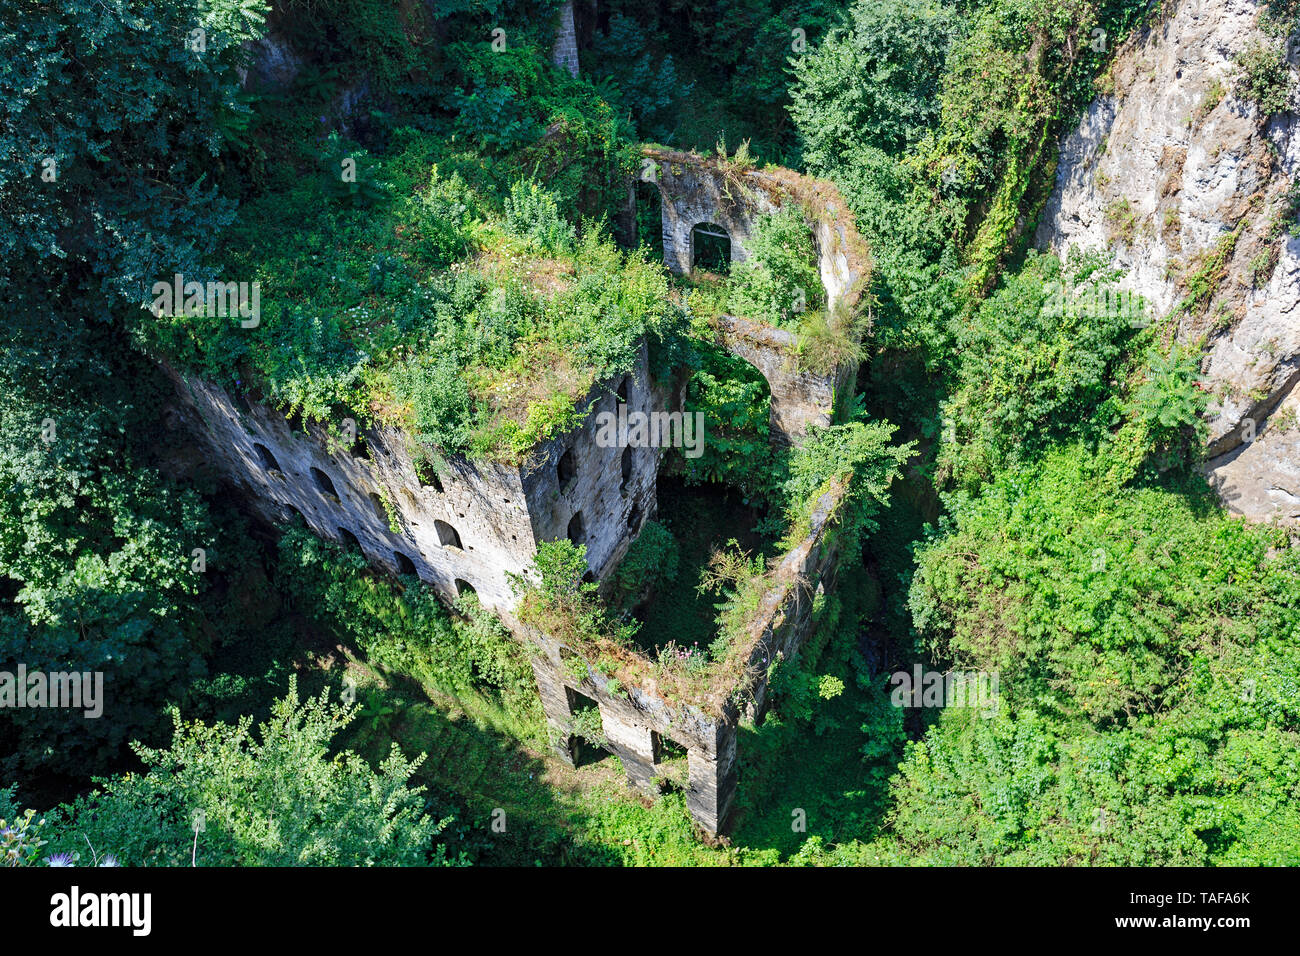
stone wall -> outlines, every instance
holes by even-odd
[[[759,608],[740,639],[742,657],[749,662],[738,682],[708,699],[669,700],[653,680],[617,684],[597,672],[571,648],[536,628],[513,625],[537,650],[532,663],[556,752],[571,765],[575,758],[574,712],[581,695],[597,705],[608,750],[621,758],[630,787],[652,797],[659,791],[657,772],[664,737],[687,749],[688,758],[687,805],[693,819],[705,833],[715,836],[727,830],[737,788],[737,737],[740,718],[761,719],[766,699],[768,667],[774,659],[794,659],[812,629],[814,596],[833,588],[838,551],[835,538],[837,512],[847,489],[837,482],[815,505],[808,534],[777,564]],[[644,659],[642,670],[650,673],[654,666]],[[742,711],[736,701],[746,700]]]
[[[792,332],[749,320],[721,315],[718,323],[722,341],[727,350],[753,365],[765,378],[771,391],[770,435],[774,442],[788,445],[795,444],[811,425],[825,426],[831,423],[837,402],[853,384],[856,367],[846,363],[830,374],[818,374],[799,370],[795,358],[796,337]]]
[[[599,580],[615,566],[648,517],[657,511],[656,480],[662,449],[647,447],[601,447],[597,444],[598,416],[603,412],[617,413],[621,400],[618,391],[621,386],[627,395],[628,412],[650,413],[664,398],[649,379],[646,347],[642,344],[634,372],[613,381],[596,384],[582,404],[589,410],[584,423],[576,430],[537,447],[519,471],[535,541],[564,540],[576,516],[580,517],[589,565]],[[562,482],[560,462],[567,452],[573,475]]]
[[[566,0],[560,11],[557,35],[552,54],[552,63],[576,77],[579,71],[579,64],[573,0]]]
[[[298,514],[317,535],[358,546],[371,562],[395,573],[415,573],[451,602],[468,586],[489,607],[507,611],[516,602],[506,574],[523,574],[531,567],[539,542],[565,538],[579,515],[583,542],[596,579],[614,566],[656,507],[655,485],[660,449],[627,448],[627,471],[624,475],[624,448],[598,448],[594,439],[594,413],[615,407],[619,386],[625,387],[630,408],[645,411],[663,396],[650,383],[644,345],[632,374],[594,386],[586,400],[592,411],[583,426],[538,447],[523,465],[513,466],[449,457],[447,467],[425,484],[415,469],[404,434],[388,427],[366,430],[353,448],[344,448],[316,423],[295,430],[280,413],[210,384],[172,372],[187,425],[203,441],[210,464],[243,492],[251,508],[269,522],[284,523]],[[566,455],[567,482],[561,487],[558,463]]]
[[[642,149],[641,181],[655,183],[661,196],[664,261],[671,272],[689,274],[693,264],[692,229],[705,223],[720,227],[730,235],[732,262],[743,261],[747,256],[745,241],[751,235],[755,219],[793,202],[803,209],[812,231],[828,307],[855,308],[870,275],[871,263],[868,247],[857,232],[849,208],[833,185],[786,170],[728,172],[718,161],[688,153],[649,146]],[[824,425],[831,423],[837,402],[856,377],[856,365],[847,363],[824,375],[801,370],[796,359],[796,335],[754,320],[723,315],[718,322],[722,346],[756,367],[768,382],[771,393],[771,434],[774,444],[795,444],[811,424]]]
[[[845,299],[854,306],[871,273],[870,252],[858,232],[847,204],[832,184],[783,169],[730,171],[715,159],[648,145],[642,149],[641,181],[656,184],[662,200],[662,234],[665,265],[676,274],[690,274],[693,264],[692,229],[707,222],[721,227],[730,236],[732,262],[743,261],[747,256],[745,245],[757,218],[794,203],[801,206],[812,230],[824,290],[830,307]]]

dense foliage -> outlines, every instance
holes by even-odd
[[[110,853],[122,865],[288,866],[393,865],[447,864],[445,848],[433,844],[437,833],[451,821],[429,816],[419,788],[411,788],[407,782],[422,760],[405,758],[396,745],[376,770],[354,753],[330,754],[332,739],[356,717],[357,707],[330,703],[327,693],[300,701],[294,680],[287,695],[273,706],[270,719],[253,731],[251,718],[232,724],[185,723],[175,714],[172,745],[165,749],[136,748],[149,772],[103,781],[103,790],[83,796],[47,823],[43,834],[54,863],[88,865]]]
[[[365,559],[355,550],[343,550],[296,526],[281,536],[278,584],[283,592],[319,624],[364,653],[368,665],[382,673],[396,674],[451,696],[489,693],[523,725],[536,717],[537,709],[532,676],[524,650],[495,617],[477,606],[475,598],[467,596],[462,612],[452,616],[427,584],[408,578],[400,589],[370,573]]]
[[[1106,249],[1062,261],[1024,249],[1053,178],[1056,142],[1105,79],[1107,59],[1148,8],[1136,0],[725,0],[578,5],[579,76],[550,63],[557,0],[393,4],[380,0],[125,0],[18,3],[0,13],[0,89],[8,105],[0,145],[0,278],[14,308],[0,335],[0,669],[103,672],[105,718],[56,709],[10,709],[0,719],[0,860],[7,865],[408,865],[462,863],[1300,864],[1300,561],[1293,535],[1226,515],[1198,472],[1205,404],[1198,347],[1132,295]],[[738,638],[765,596],[774,557],[800,542],[828,489],[845,487],[830,536],[839,551],[838,587],[812,596],[812,634],[795,658],[770,661],[768,717],[740,731],[740,798],[730,847],[696,842],[685,812],[686,757],[665,753],[666,794],[650,808],[627,798],[606,767],[555,767],[525,649],[471,595],[449,610],[422,581],[375,575],[362,556],[295,527],[268,532],[242,516],[174,425],[170,383],[156,358],[304,419],[392,423],[405,429],[422,470],[450,454],[514,461],[580,422],[593,384],[633,368],[646,341],[655,380],[705,416],[703,455],[665,454],[660,474],[698,497],[686,521],[648,520],[600,596],[581,544],[542,542],[517,614],[584,651],[581,679],[651,682],[675,699],[732,690],[748,662]],[[827,310],[809,223],[792,207],[760,219],[731,275],[670,279],[624,207],[640,139],[709,151],[717,142],[833,180],[847,200],[876,264],[858,316]],[[792,331],[798,370],[866,356],[860,395],[837,396],[837,420],[789,450],[771,442],[769,386],[756,369],[719,346],[711,319],[727,311]],[[1262,20],[1271,41],[1240,52],[1234,92],[1268,118],[1289,103],[1280,57],[1297,5],[1278,0]],[[997,677],[995,705],[898,707],[888,678],[913,667]],[[256,282],[261,312],[251,324],[201,307],[146,311],[155,280]],[[1175,319],[1204,307],[1234,247],[1230,232],[1189,277]],[[755,523],[715,535],[708,509]],[[600,715],[588,709],[579,730],[599,743]],[[501,837],[486,821],[504,806],[512,825]],[[342,683],[343,706],[319,688]]]

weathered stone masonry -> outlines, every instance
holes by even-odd
[[[869,249],[858,234],[847,205],[833,185],[785,170],[728,171],[714,159],[648,145],[642,151],[641,180],[657,186],[661,199],[664,262],[676,274],[690,274],[694,263],[693,232],[700,225],[713,225],[728,233],[733,263],[747,259],[746,243],[758,218],[793,203],[802,209],[812,231],[828,309],[856,308],[871,268]],[[827,375],[799,370],[794,357],[796,341],[793,333],[744,318],[720,316],[719,329],[723,346],[756,367],[768,382],[772,397],[772,433],[774,440],[788,444],[796,443],[810,425],[828,425],[832,419],[837,401],[845,395],[857,370],[855,363],[845,363]]]
[[[632,787],[651,797],[658,792],[656,773],[663,737],[687,749],[689,782],[686,797],[691,816],[704,832],[715,836],[727,828],[737,785],[737,732],[741,717],[759,718],[765,705],[769,665],[779,657],[788,660],[795,656],[812,629],[814,595],[833,587],[838,551],[836,542],[837,512],[847,489],[836,483],[816,504],[807,536],[783,558],[772,575],[770,585],[744,637],[749,665],[739,683],[714,699],[671,703],[652,683],[612,684],[581,659],[577,668],[570,663],[576,654],[556,638],[530,627],[523,630],[541,652],[532,663],[557,755],[572,765],[575,756],[574,713],[577,693],[593,700],[599,708],[608,749],[620,758]]]
[[[795,656],[811,630],[814,596],[835,583],[837,511],[846,489],[835,486],[817,503],[808,534],[772,572],[767,593],[742,639],[747,667],[735,683],[714,699],[668,700],[651,679],[612,685],[572,650],[545,633],[519,624],[511,613],[517,599],[508,575],[529,573],[540,542],[568,538],[585,545],[592,578],[603,581],[656,510],[656,480],[662,449],[603,447],[596,444],[597,414],[627,402],[629,411],[680,410],[685,383],[653,383],[644,344],[631,374],[594,385],[581,404],[588,412],[581,427],[536,447],[522,466],[449,459],[437,478],[417,473],[404,433],[382,426],[362,431],[362,441],[347,449],[316,424],[292,426],[280,413],[213,385],[170,371],[181,399],[179,413],[199,438],[211,463],[245,494],[252,510],[275,524],[299,515],[316,534],[360,548],[369,561],[397,573],[415,574],[451,602],[469,588],[534,648],[533,670],[558,755],[574,760],[574,709],[579,693],[597,704],[608,748],[620,758],[631,786],[648,795],[658,791],[657,767],[665,738],[687,749],[688,805],[693,820],[709,835],[726,831],[737,784],[737,732],[741,719],[762,716],[770,663]],[[698,157],[650,149],[663,171],[665,254],[671,268],[690,268],[690,230],[700,221],[721,225],[733,238],[733,256],[740,258],[755,215],[789,201],[820,203],[821,214],[811,220],[828,301],[853,306],[870,269],[869,258],[837,194],[786,170],[744,173],[752,187],[731,198],[718,170]],[[824,376],[799,371],[793,359],[795,337],[788,331],[738,317],[722,316],[717,326],[721,344],[759,369],[771,386],[773,440],[797,443],[811,424],[827,424],[857,368],[848,364]],[[642,658],[641,674],[652,673],[654,665]]]
[[[430,484],[421,483],[401,432],[386,427],[366,431],[354,449],[343,449],[314,423],[295,431],[281,414],[204,382],[172,373],[195,433],[204,441],[212,464],[245,493],[252,508],[270,522],[284,522],[299,513],[311,529],[324,537],[358,545],[369,560],[397,573],[415,573],[451,602],[468,586],[489,607],[507,611],[516,601],[506,573],[523,574],[531,567],[539,542],[570,537],[586,545],[593,576],[601,578],[615,565],[644,523],[656,510],[655,486],[659,448],[600,448],[594,440],[596,411],[616,409],[622,388],[630,410],[648,412],[665,398],[650,383],[644,345],[632,374],[594,386],[586,399],[593,412],[579,429],[539,446],[525,465],[513,466],[448,458],[448,467]]]
[[[579,60],[575,24],[573,0],[566,0],[560,11],[557,35],[552,54],[552,63],[565,70],[572,76],[577,76],[579,71]]]

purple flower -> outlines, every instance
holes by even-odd
[[[67,853],[56,853],[45,858],[44,863],[50,867],[73,867],[73,857]]]

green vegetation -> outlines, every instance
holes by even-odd
[[[0,278],[14,307],[0,337],[0,670],[103,672],[112,719],[88,720],[60,708],[6,709],[0,720],[0,857],[6,865],[369,865],[1300,864],[1300,551],[1287,529],[1249,525],[1225,512],[1199,473],[1205,433],[1200,344],[1177,337],[1183,316],[1211,321],[1245,220],[1185,268],[1179,305],[1163,320],[1132,294],[1105,250],[1061,260],[1024,248],[1055,173],[1055,151],[1117,45],[1149,10],[1135,0],[611,2],[582,32],[577,78],[550,64],[556,2],[391,4],[382,0],[318,0],[37,4],[21,0],[0,31],[7,119],[1,138]],[[579,767],[553,761],[526,647],[471,595],[446,608],[426,583],[376,574],[361,555],[294,527],[269,532],[243,512],[184,433],[160,359],[303,420],[395,424],[424,470],[451,454],[512,462],[581,421],[594,384],[633,368],[644,340],[657,386],[683,389],[686,411],[705,415],[703,455],[664,452],[658,505],[599,597],[582,545],[543,542],[516,614],[573,647],[572,676],[716,706],[749,678],[750,629],[786,555],[825,517],[823,544],[838,549],[836,587],[809,591],[812,633],[796,655],[767,662],[768,713],[740,727],[738,804],[729,845],[698,841],[685,810],[685,757],[668,747],[654,803],[630,797],[595,710],[581,712]],[[731,181],[771,159],[834,182],[871,247],[872,279],[852,311],[825,302],[807,205],[759,218],[744,262],[725,278],[670,279],[623,209],[640,139],[712,153]],[[794,333],[793,367],[816,372],[864,360],[831,425],[812,429],[796,449],[773,446],[768,382],[716,340],[719,315],[740,315]],[[151,311],[153,282],[173,277],[259,283],[257,322],[196,307]],[[889,686],[914,667],[997,677],[995,705],[900,707]],[[1287,81],[1273,43],[1243,51],[1234,94],[1269,116],[1286,108]],[[278,84],[240,83],[249,43],[268,33],[298,53]],[[1123,200],[1106,212],[1114,243],[1147,228]],[[1263,24],[1279,39],[1295,27],[1295,2],[1270,3]],[[1295,226],[1295,195],[1271,212],[1273,241]],[[1229,90],[1212,87],[1197,111],[1202,120]],[[204,50],[177,41],[200,28]]]
[[[1290,93],[1290,86],[1285,44],[1257,41],[1239,54],[1237,61],[1241,71],[1234,90],[1235,96],[1254,103],[1263,119],[1285,111]]]
[[[596,380],[630,370],[643,335],[662,343],[680,334],[683,316],[670,300],[663,272],[637,253],[620,253],[594,223],[578,241],[572,225],[559,215],[556,197],[531,180],[515,182],[497,213],[490,213],[490,199],[470,188],[457,172],[442,178],[437,161],[440,145],[432,135],[399,129],[384,160],[373,160],[373,176],[387,187],[375,206],[320,202],[321,183],[330,181],[333,157],[322,161],[321,177],[246,204],[223,249],[229,274],[255,276],[261,284],[262,321],[252,330],[219,316],[159,316],[145,333],[152,348],[216,381],[226,381],[265,397],[288,413],[337,423],[345,414],[403,425],[419,443],[443,453],[517,460],[537,442],[573,427],[585,411],[576,406]]]
[[[434,846],[433,840],[449,820],[436,820],[427,814],[418,788],[409,788],[406,782],[422,761],[406,759],[395,744],[377,771],[354,753],[329,754],[331,740],[356,717],[358,708],[329,703],[326,694],[301,702],[291,678],[288,695],[272,707],[271,719],[252,732],[250,718],[235,725],[186,723],[175,713],[173,744],[165,750],[135,749],[150,771],[103,782],[105,789],[76,800],[41,830],[52,856],[72,864],[93,853],[97,863],[111,855],[121,865],[181,866],[192,862],[207,866],[262,865],[414,865],[447,863],[445,848]]]

